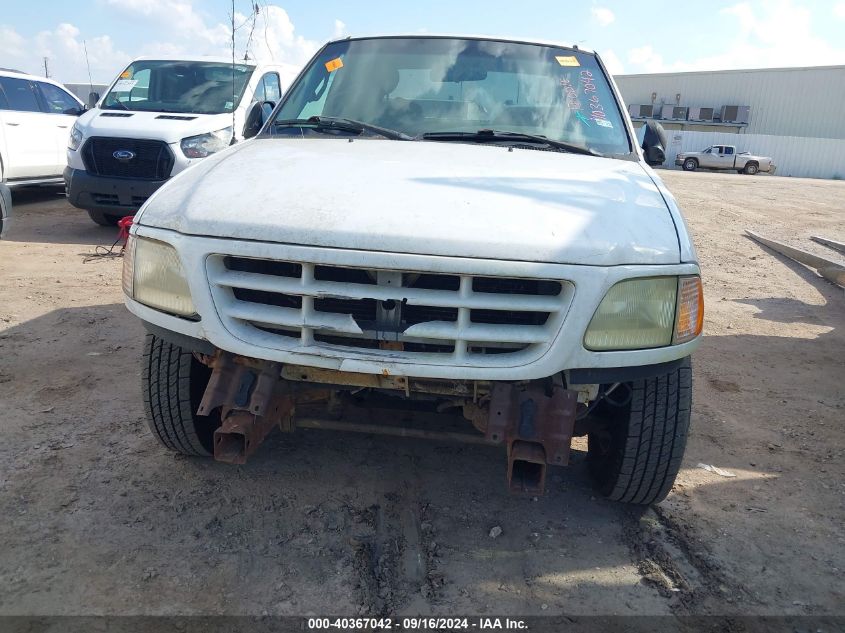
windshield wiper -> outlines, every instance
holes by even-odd
[[[376,134],[392,140],[415,140],[410,136],[398,131],[347,118],[319,116],[314,115],[306,119],[296,119],[278,120],[274,122],[273,127],[313,127],[325,130],[331,129],[359,133],[368,132]]]
[[[123,102],[116,98],[114,104],[121,106],[121,108],[128,111],[130,109]],[[103,109],[116,109],[111,106],[110,104],[109,106],[104,106]]]
[[[584,146],[551,139],[544,136],[517,132],[502,131],[483,129],[476,132],[433,132],[423,133],[419,138],[426,140],[440,141],[495,142],[512,142],[518,144],[542,144],[558,150],[574,153],[601,157],[603,154]]]

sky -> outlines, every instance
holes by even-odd
[[[613,74],[845,64],[845,0],[798,2],[791,0],[702,1],[689,3],[546,0],[355,0],[235,0],[236,56],[283,64],[288,84],[323,42],[338,36],[395,33],[481,34],[553,41],[597,50]],[[86,49],[93,83],[108,83],[137,55],[213,54],[231,56],[231,0],[38,0],[6,2],[0,16],[0,65],[43,76],[45,56],[50,76],[65,83],[87,83]]]

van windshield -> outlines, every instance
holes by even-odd
[[[251,65],[238,64],[234,65],[217,62],[140,60],[132,63],[120,75],[117,81],[104,99],[101,108],[115,110],[148,111],[171,113],[217,114],[230,112],[237,107],[255,67]]]
[[[315,58],[292,87],[267,130],[272,135],[314,136],[291,129],[291,124],[315,117],[348,119],[422,139],[490,142],[492,131],[494,140],[517,134],[541,136],[554,141],[576,145],[606,155],[631,153],[632,149],[614,93],[595,56],[575,49],[491,40],[419,37],[346,40],[330,43]]]

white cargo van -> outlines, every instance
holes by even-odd
[[[193,163],[237,142],[255,136],[281,95],[280,66],[233,62],[224,58],[197,57],[175,59],[141,58],[134,61],[119,75],[102,98],[91,95],[97,106],[78,118],[71,131],[64,176],[69,201],[78,208],[85,209],[97,224],[114,226],[121,217],[134,214],[148,197],[167,180]]]

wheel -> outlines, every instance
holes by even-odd
[[[748,175],[755,175],[759,170],[759,166],[755,163],[747,163],[744,169],[744,173]]]
[[[90,209],[87,212],[90,218],[97,224],[101,226],[117,226],[119,221],[124,216],[118,216]]]
[[[671,489],[681,464],[687,438],[690,417],[692,393],[692,370],[689,356],[678,369],[668,374],[621,385],[596,407],[596,422],[588,437],[588,466],[601,494],[612,500],[635,504],[650,505],[663,500]]]
[[[687,171],[694,171],[698,167],[698,163],[695,159],[689,158],[684,161],[683,165],[683,169]]]
[[[187,455],[198,456],[209,456],[213,454],[213,433],[220,425],[220,415],[200,416],[196,413],[212,371],[197,360],[190,351],[167,342],[149,333],[145,342],[142,371],[142,390],[148,425],[154,436],[168,449]]]

